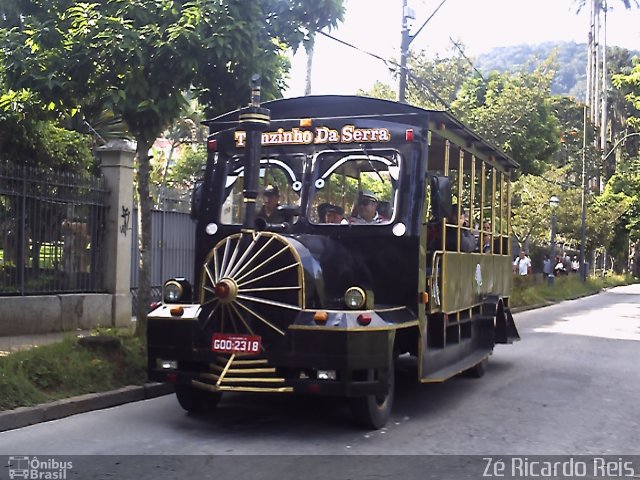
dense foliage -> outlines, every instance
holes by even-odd
[[[557,119],[554,115],[550,98],[549,85],[554,72],[544,64],[531,73],[518,72],[511,74],[492,73],[486,80],[478,76],[471,77],[463,84],[453,105],[453,109],[475,130],[498,145],[507,153],[518,159],[523,173],[540,173],[558,146],[558,136]]]
[[[86,135],[62,128],[52,121],[42,120],[21,119],[14,115],[0,115],[0,159],[23,165],[36,166],[59,172],[90,172],[94,165],[93,156],[90,147],[90,138]]]

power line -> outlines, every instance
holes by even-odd
[[[409,43],[414,40],[426,25],[435,15],[444,4],[447,0],[442,0],[441,2],[432,13],[425,21],[418,30],[417,32],[409,37],[410,38]]]
[[[335,41],[372,57],[382,61],[386,66],[389,62],[396,66],[400,66],[398,64],[390,60],[388,60],[374,53],[363,50],[356,46],[343,40],[337,38],[325,32],[319,30],[315,33],[319,33]]]
[[[449,38],[453,45],[454,45],[461,55],[479,76],[485,84],[487,83],[481,72],[477,69],[472,61],[466,55],[460,45],[460,44],[455,41],[450,37]]]
[[[385,58],[371,52],[362,49],[350,43],[335,37],[323,31],[316,31],[326,37],[366,55],[381,61],[385,64],[390,71],[398,70],[403,71],[403,67],[396,62]],[[404,67],[404,71],[415,83],[424,88],[449,111],[451,110],[451,106],[441,97],[437,94],[429,84],[419,77],[414,74],[408,67]]]

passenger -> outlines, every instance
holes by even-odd
[[[466,216],[464,210],[461,210],[460,217],[458,220],[458,205],[452,205],[452,216],[451,221],[446,222],[452,225],[458,225],[461,227],[460,232],[460,251],[467,252],[473,252],[476,248],[476,239],[467,227]],[[446,237],[446,249],[455,251],[457,248],[457,236],[458,228],[451,226],[447,226]]]
[[[358,198],[355,215],[351,216],[349,222],[353,224],[379,224],[388,221],[388,219],[380,214],[377,210],[378,206],[378,199],[376,195],[371,192],[366,191],[362,191]]]
[[[482,253],[491,253],[492,234],[490,222],[486,221],[483,224],[483,229],[482,236],[483,242]]]
[[[321,223],[339,224],[347,222],[344,218],[344,210],[339,206],[328,203],[322,203],[316,208],[318,209],[319,221]]]
[[[344,217],[344,210],[340,207],[335,205],[331,205],[327,208],[326,215],[326,223],[337,224],[347,223]]]
[[[263,190],[263,205],[257,216],[264,218],[269,224],[280,224],[286,221],[285,214],[278,209],[279,205],[279,190],[277,186],[269,185]]]

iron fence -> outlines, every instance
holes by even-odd
[[[63,293],[98,292],[103,291],[102,270],[100,259],[105,218],[105,185],[102,177],[57,172],[46,168],[37,169],[0,161],[0,295],[21,295]]]

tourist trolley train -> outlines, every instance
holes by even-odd
[[[495,345],[520,339],[509,308],[511,273],[509,230],[511,173],[517,163],[445,112],[426,110],[405,104],[357,96],[310,96],[259,103],[259,86],[254,86],[251,106],[209,120],[208,157],[202,181],[193,192],[192,215],[196,223],[195,285],[179,277],[164,283],[162,304],[148,316],[149,376],[155,380],[175,383],[177,398],[184,410],[195,412],[214,408],[224,392],[298,393],[346,397],[350,400],[354,417],[365,428],[380,428],[388,421],[394,397],[394,363],[399,358],[415,357],[419,382],[440,382],[462,372],[480,377]],[[269,215],[267,203],[277,206]]]

